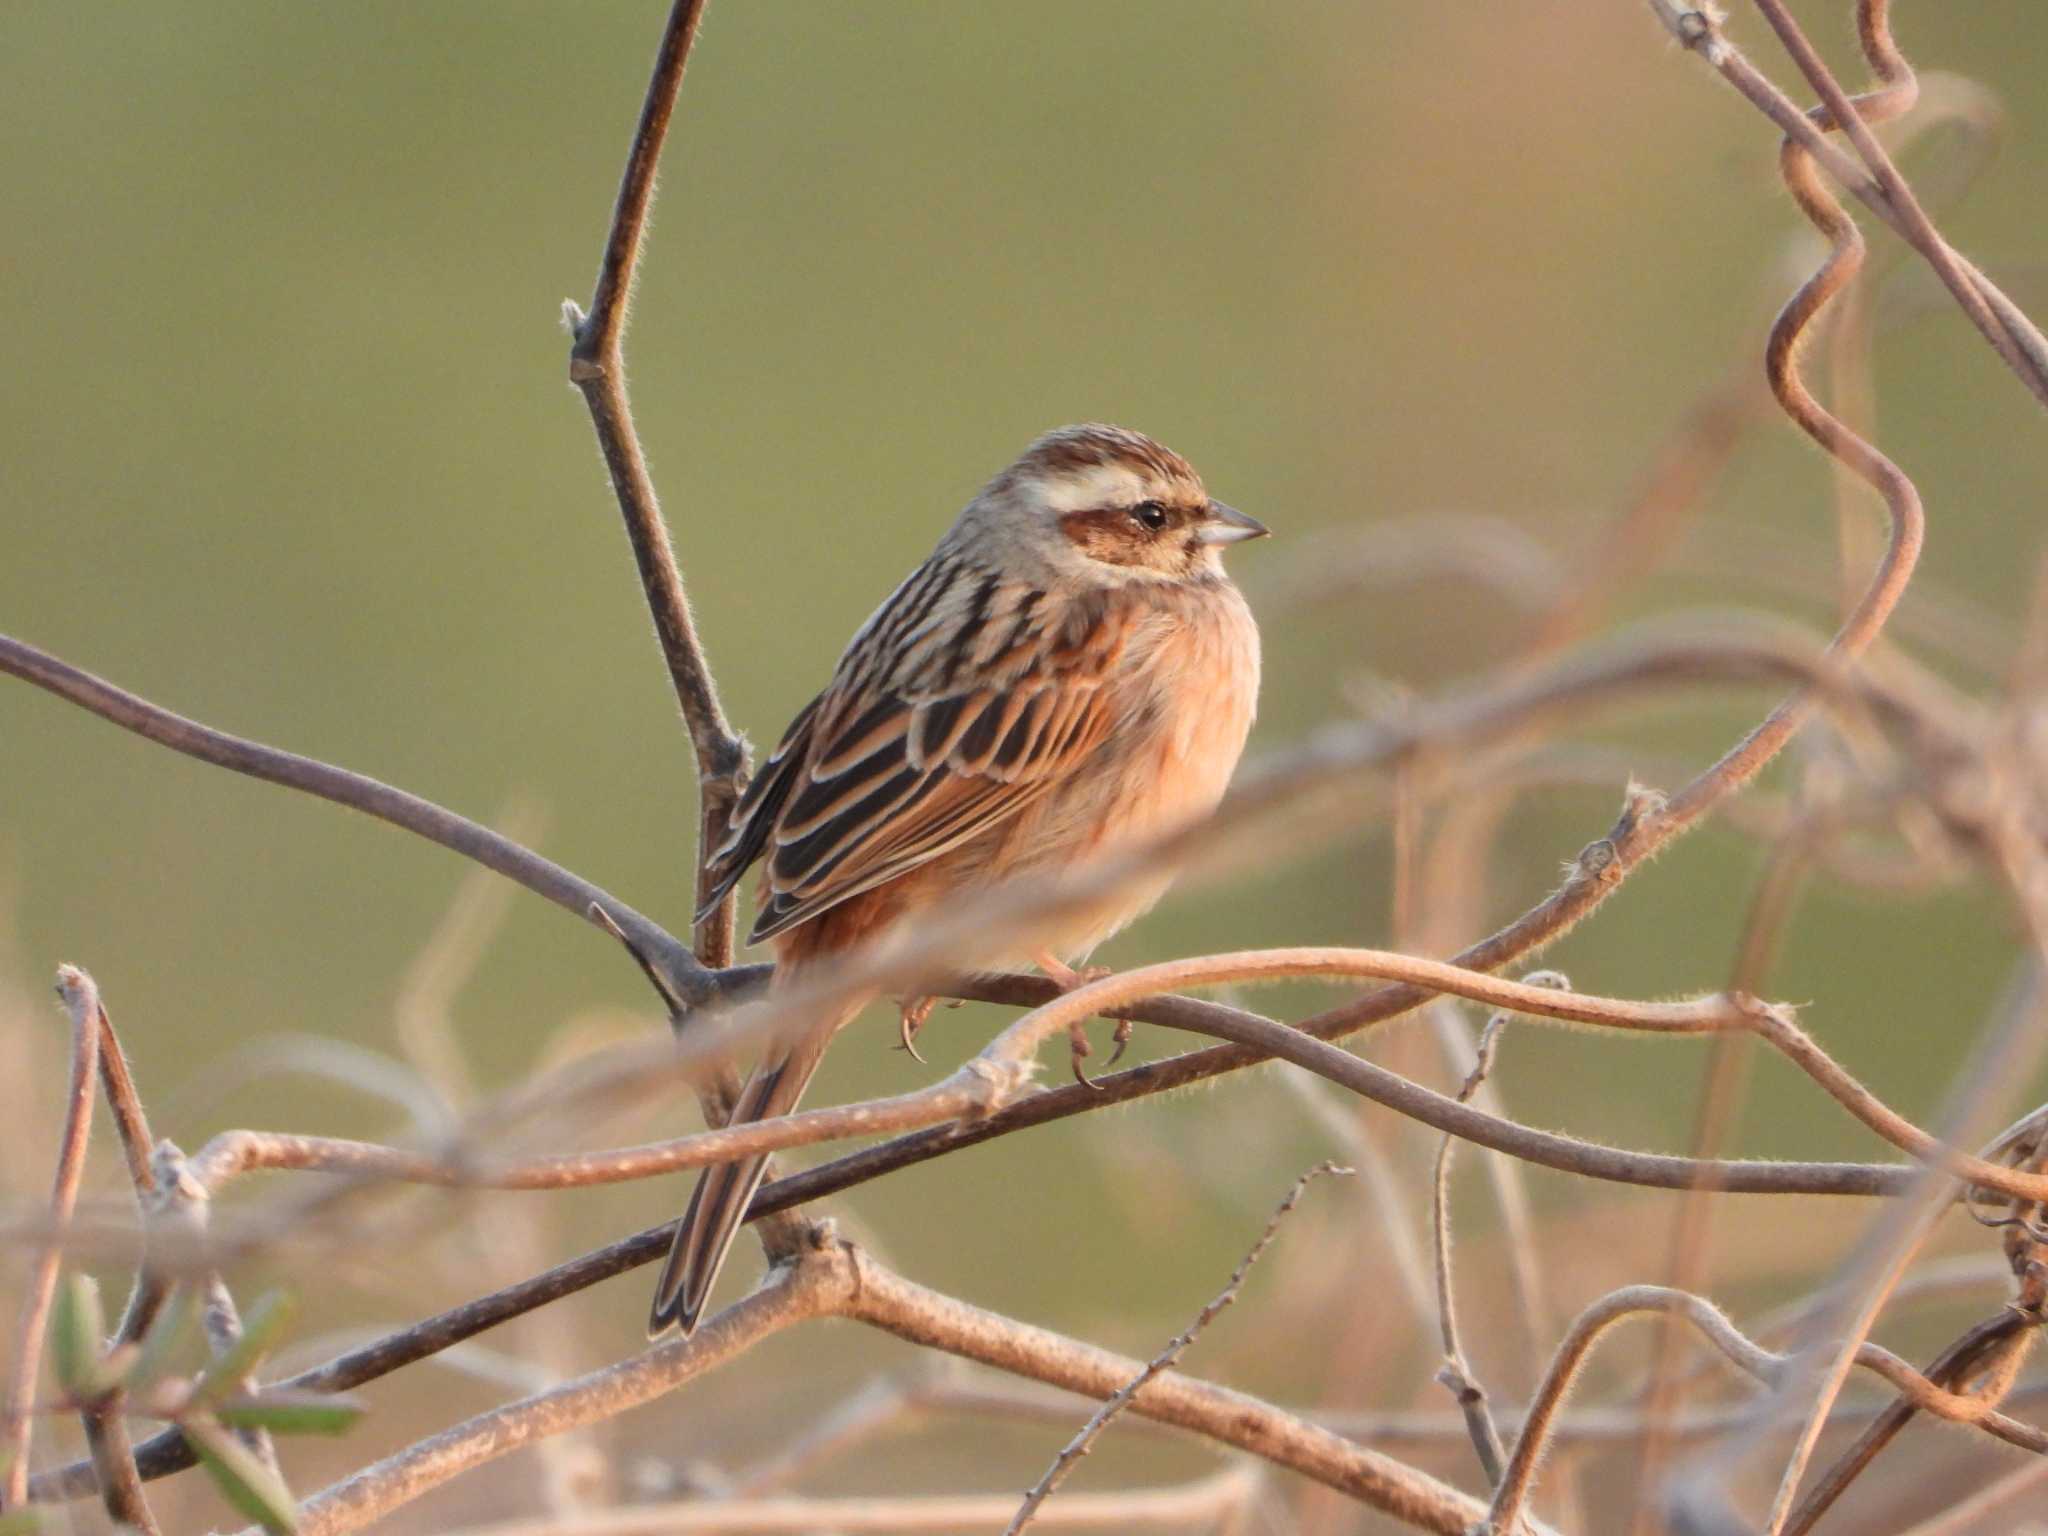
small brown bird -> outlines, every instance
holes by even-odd
[[[1226,788],[1253,720],[1260,669],[1258,629],[1220,560],[1222,547],[1267,533],[1259,522],[1213,499],[1185,460],[1139,432],[1086,424],[1047,433],[981,491],[923,563],[855,634],[826,689],[798,715],[737,806],[728,836],[713,855],[714,906],[762,859],[761,906],[749,942],[774,941],[778,982],[962,895],[1146,841],[1210,813]],[[767,1164],[766,1156],[705,1169],[656,1286],[649,1333],[693,1329]],[[992,965],[1032,960],[1063,986],[1078,980],[1068,965],[1155,904],[1172,877],[1164,872],[1018,938]],[[731,1120],[734,1125],[792,1111],[834,1034],[871,998],[861,997],[775,1043],[745,1085]],[[905,1005],[905,1044],[931,1005],[923,998]]]

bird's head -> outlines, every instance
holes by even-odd
[[[1054,567],[1102,582],[1215,580],[1222,576],[1222,548],[1269,532],[1260,522],[1210,497],[1194,469],[1176,453],[1137,431],[1090,423],[1060,428],[1039,437],[977,500],[986,533],[1041,557]]]

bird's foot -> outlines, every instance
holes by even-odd
[[[1113,1051],[1106,1065],[1113,1068],[1125,1053],[1134,1031],[1134,1021],[1127,1018],[1117,1020],[1112,1037]]]
[[[1038,967],[1063,993],[1072,991],[1084,985],[1101,980],[1113,974],[1113,968],[1106,966],[1089,966],[1079,970],[1070,967],[1048,952],[1040,952],[1034,958]]]
[[[915,1046],[915,1040],[941,999],[930,996],[916,996],[899,999],[899,1025],[900,1047],[921,1064],[927,1063]],[[964,1005],[961,999],[950,999],[945,1001],[948,1009],[956,1009]]]
[[[935,1006],[937,1000],[926,995],[899,1000],[899,1031],[901,1048],[922,1065],[926,1061],[916,1048],[915,1039],[924,1026]]]
[[[1035,958],[1038,967],[1064,994],[1113,974],[1111,967],[1091,966],[1078,971],[1068,966],[1049,953],[1041,952]],[[1093,1051],[1085,1029],[1085,1020],[1076,1020],[1068,1026],[1073,1077],[1081,1085],[1092,1089],[1097,1087],[1084,1070],[1083,1062]],[[1116,1049],[1111,1058],[1111,1065],[1121,1056],[1130,1036],[1129,1021],[1119,1021],[1114,1037]]]

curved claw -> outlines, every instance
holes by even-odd
[[[1093,1052],[1082,1021],[1077,1021],[1069,1027],[1072,1072],[1077,1083],[1091,1090],[1102,1091],[1099,1085],[1089,1078],[1081,1063]]]
[[[928,1064],[915,1045],[915,1038],[926,1022],[936,1001],[928,996],[904,999],[899,1005],[899,1036],[901,1048],[921,1064]]]
[[[916,1031],[908,1010],[904,1010],[899,1015],[899,1026],[900,1048],[908,1053],[919,1064],[929,1064],[917,1049],[914,1042]]]
[[[1128,1019],[1118,1020],[1112,1038],[1114,1048],[1105,1066],[1113,1068],[1125,1053],[1134,1032],[1134,1022]]]

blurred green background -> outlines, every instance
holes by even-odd
[[[1660,33],[1643,5],[748,5],[714,4],[685,87],[627,347],[641,428],[727,707],[763,750],[826,674],[846,637],[987,476],[1048,425],[1100,417],[1155,432],[1281,536],[1237,557],[1268,641],[1259,752],[1275,752],[1389,683],[1427,694],[1509,660],[1530,615],[1456,573],[1310,608],[1295,595],[1324,536],[1448,514],[1500,517],[1573,566],[1688,405],[1733,365],[1746,369],[1808,243],[1773,174],[1775,135]],[[555,316],[588,288],[662,12],[659,5],[11,6],[1,58],[0,627],[199,719],[360,769],[487,820],[519,801],[544,812],[543,851],[676,926],[687,921],[692,769]],[[210,1062],[284,1031],[391,1051],[398,986],[466,872],[450,855],[345,813],[167,755],[13,681],[0,684],[0,955],[30,996],[62,959],[96,972],[168,1133],[191,1145],[230,1123],[373,1135],[395,1124],[388,1107],[313,1076],[271,1078],[214,1102],[193,1095]],[[834,1202],[931,1283],[1143,1353],[1214,1288],[1294,1170],[1335,1145],[1273,1075],[1032,1134]],[[1932,528],[1922,579],[2011,636],[2029,599],[2047,454],[2037,410],[1962,320],[1902,270],[1876,358],[1883,441],[1924,489]],[[1802,909],[1773,989],[1901,1109],[1930,1111],[2012,955],[2000,904],[1980,888],[1883,903],[1822,882]],[[1822,618],[1833,589],[1831,488],[1823,461],[1768,419],[1711,493],[1689,553],[1618,605],[1621,617],[1737,602]],[[2005,96],[2008,142],[1944,227],[2039,313],[2048,31],[2030,6],[1905,6],[1901,35],[1920,65],[1976,77]],[[523,893],[454,1008],[452,1029],[482,1085],[515,1081],[572,1019],[658,1028],[640,978],[605,938]],[[1758,854],[1713,829],[1659,862],[1554,957],[1588,990],[1666,995],[1722,982]],[[1128,963],[1221,945],[1388,940],[1387,837],[1366,829],[1277,869],[1181,895],[1102,957]],[[1507,1046],[1501,1092],[1529,1117],[1644,1146],[1682,1143],[1701,1051],[1522,1031]],[[1520,911],[1611,818],[1620,784],[1533,796],[1509,821],[1486,917]],[[1878,1149],[1786,1073],[1764,1069],[1742,1135],[1747,1150],[1868,1156]],[[1434,1402],[1425,1342],[1359,1366],[1249,1364],[1245,1384],[1304,1397]],[[677,1206],[683,1179],[551,1204],[544,1263]],[[1765,701],[1714,696],[1603,738],[1701,763]],[[878,1012],[835,1052],[823,1093],[879,1092],[924,1081]],[[1328,1190],[1324,1239],[1377,1255],[1386,1213]],[[639,1279],[616,1283],[583,1366],[638,1339]],[[717,1431],[734,1400],[697,1397],[650,1409],[661,1436]],[[928,1036],[942,1060],[984,1039],[997,1014],[940,1013]],[[1576,1247],[1555,1257],[1567,1299],[1619,1279]],[[1796,7],[1846,66],[1847,5]],[[57,1079],[11,1075],[2,1103],[44,1116]],[[1806,580],[1811,602],[1741,579],[1748,560]],[[1297,1017],[1330,994],[1289,988],[1261,1005]],[[59,1016],[27,1002],[19,1018],[54,1037]],[[1738,33],[1788,79],[1746,14]],[[683,1101],[647,1135],[693,1126]],[[364,1316],[408,1315],[372,1288]],[[1984,672],[1926,653],[1973,687]]]

